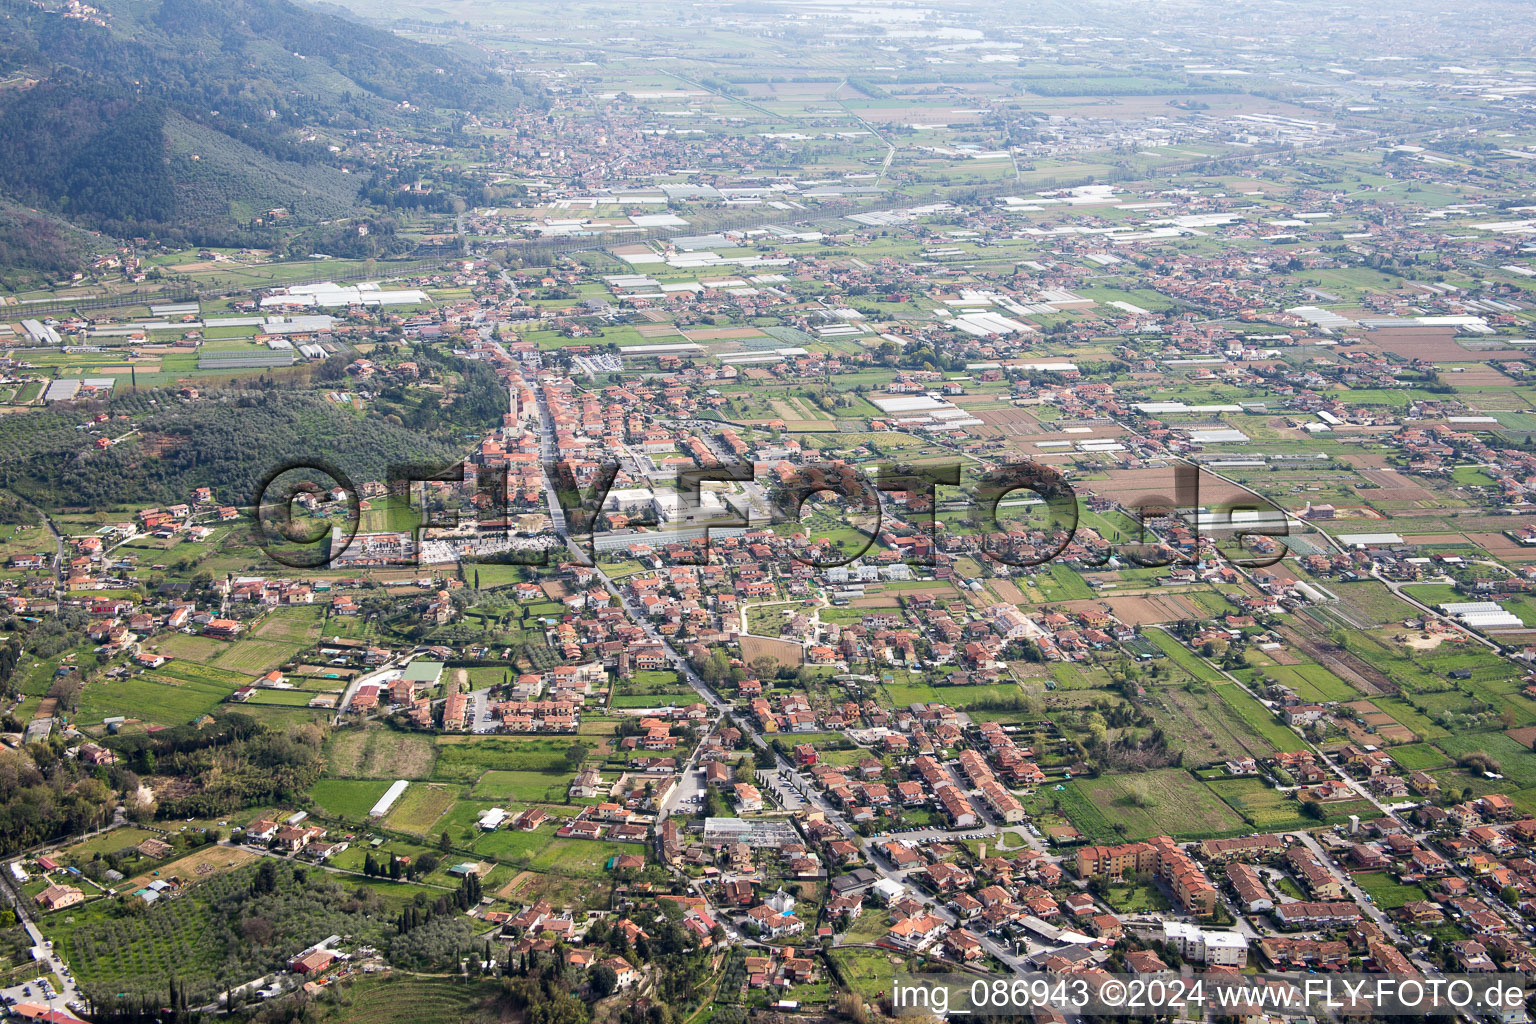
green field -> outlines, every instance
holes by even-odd
[[[152,672],[132,679],[91,682],[81,693],[76,717],[80,722],[94,724],[108,717],[122,715],[161,725],[186,724],[211,711],[233,692],[234,686],[216,681],[178,679],[163,672]]]
[[[490,770],[542,772],[566,769],[566,755],[576,738],[521,738],[478,736],[471,742],[438,742],[437,759],[431,777],[438,781],[474,782]]]
[[[1379,697],[1371,699],[1376,706],[1423,739],[1432,740],[1446,735],[1446,730],[1435,723],[1401,697]]]
[[[494,983],[469,981],[461,978],[422,978],[389,974],[381,978],[360,978],[347,985],[344,1000],[335,1003],[318,1001],[311,1004],[311,1013],[316,1021],[326,1024],[456,1024],[474,1018],[478,1009],[496,995]]]
[[[254,636],[263,640],[308,645],[319,639],[325,609],[322,604],[282,608],[269,613],[251,632]]]
[[[314,784],[309,791],[317,809],[336,816],[354,820],[363,820],[377,801],[383,796],[391,783],[380,781],[322,779]]]
[[[225,645],[225,650],[212,661],[218,667],[255,676],[271,670],[293,656],[305,645],[297,642],[261,639],[247,637]]]
[[[1447,736],[1434,741],[1434,745],[1443,751],[1453,760],[1469,754],[1484,754],[1500,764],[1500,771],[1518,790],[1536,786],[1536,753],[1502,733],[1491,732]]]
[[[97,854],[103,855],[133,847],[146,839],[159,837],[159,833],[131,826],[126,826],[108,831],[77,844],[68,847],[61,852],[60,859],[69,864],[82,865],[90,860]]]
[[[554,840],[555,827],[547,823],[531,833],[505,828],[478,836],[473,842],[473,850],[477,856],[512,864],[521,867],[526,866]],[[453,817],[458,817],[459,807],[455,807]]]
[[[1426,743],[1416,743],[1393,746],[1387,750],[1387,754],[1399,767],[1408,772],[1441,768],[1448,764],[1449,760],[1441,751]]]
[[[448,810],[458,796],[456,788],[434,784],[412,783],[395,804],[385,820],[391,828],[421,834],[428,832],[432,827]]]
[[[1364,872],[1352,875],[1353,881],[1372,898],[1375,904],[1385,910],[1393,910],[1411,901],[1427,899],[1425,892],[1417,884],[1402,884],[1395,881],[1385,872]]]
[[[1263,674],[1286,686],[1305,700],[1320,702],[1344,702],[1356,699],[1361,695],[1332,672],[1320,665],[1308,664],[1292,666],[1266,666],[1261,670]]]
[[[1261,704],[1236,685],[1229,683],[1215,687],[1217,691],[1241,718],[1280,751],[1293,751],[1306,749],[1306,742],[1297,734],[1281,722]]]
[[[329,775],[341,778],[370,779],[425,779],[431,776],[436,760],[437,747],[430,736],[414,733],[406,733],[387,728],[349,728],[333,732],[327,744],[326,755]]]
[[[1073,780],[1060,792],[1051,791],[1043,795],[1050,801],[1059,797],[1061,808],[1081,833],[1096,841],[1138,840],[1161,834],[1199,836],[1244,830],[1245,823],[1238,813],[1221,801],[1206,785],[1182,769],[1168,768],[1143,773]]]
[[[1063,565],[1057,564],[1051,566],[1050,575],[1056,586],[1050,600],[1082,600],[1091,598],[1093,593],[1084,581],[1080,574]]]
[[[836,950],[830,954],[837,964],[845,981],[866,1000],[872,1001],[882,993],[887,994],[891,992],[895,974],[899,971],[906,974],[911,968],[902,957],[883,949],[845,948]],[[890,962],[893,958],[903,962],[895,966]]]
[[[284,707],[305,707],[316,696],[315,692],[302,689],[265,689],[260,689],[245,702],[246,705],[266,705]]]
[[[478,800],[540,802],[564,802],[571,782],[571,774],[567,772],[542,772],[503,770],[491,770],[484,773],[471,792],[471,797]]]
[[[1317,822],[1304,818],[1296,801],[1287,794],[1275,790],[1262,780],[1255,778],[1237,778],[1229,780],[1218,780],[1207,783],[1210,789],[1227,804],[1247,819],[1254,828],[1267,831],[1303,829],[1316,826]]]
[[[608,860],[615,856],[626,854],[645,854],[645,847],[641,844],[604,842],[575,839],[563,839],[555,838],[534,857],[531,866],[534,870],[579,875],[596,875],[605,872]]]
[[[1109,885],[1106,900],[1115,911],[1122,914],[1151,913],[1163,912],[1171,909],[1171,902],[1154,883],[1125,883]]]
[[[889,698],[892,706],[902,709],[914,702],[944,704],[957,709],[965,709],[971,702],[1012,694],[1021,694],[1017,687],[1005,681],[1001,681],[997,684],[978,685],[935,686],[923,683],[906,684],[892,683],[883,684],[882,688]]]
[[[1416,609],[1393,595],[1381,582],[1370,580],[1350,582],[1327,582],[1328,589],[1339,597],[1344,611],[1351,618],[1363,625],[1378,626],[1401,621],[1416,616]]]
[[[1159,629],[1149,629],[1144,634],[1177,665],[1195,679],[1211,683],[1221,683],[1226,681],[1225,677],[1216,669],[1187,648],[1174,637]]]
[[[698,702],[697,694],[691,689],[644,695],[621,695],[610,698],[610,706],[616,708],[645,708],[684,707]]]

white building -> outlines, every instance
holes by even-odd
[[[1209,966],[1244,967],[1247,963],[1247,940],[1237,933],[1208,930],[1182,922],[1166,920],[1162,923],[1164,944],[1176,949],[1184,959]]]

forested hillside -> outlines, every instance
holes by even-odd
[[[58,216],[40,213],[0,199],[0,287],[14,291],[23,290],[39,280],[61,276],[82,267],[93,247],[93,239]]]
[[[385,479],[391,464],[438,459],[447,464],[463,455],[447,438],[356,413],[314,397],[270,391],[217,403],[203,402],[151,413],[138,420],[139,434],[102,451],[94,448],[91,437],[73,429],[80,415],[54,412],[0,418],[1,482],[15,492],[48,504],[96,508],[184,501],[193,487],[210,486],[222,501],[249,505],[266,474],[282,465],[320,458],[336,465],[358,482]],[[148,396],[130,396],[114,404],[114,410],[130,409]]]
[[[270,244],[270,231],[250,219],[271,206],[285,206],[300,220],[320,220],[363,211],[358,189],[367,176],[345,174],[326,141],[313,130],[397,126],[430,131],[432,112],[502,108],[529,101],[520,84],[491,69],[473,54],[412,42],[357,22],[283,0],[101,0],[106,26],[60,16],[51,3],[0,0],[0,74],[34,83],[0,93],[0,147],[12,157],[0,163],[0,196],[63,215],[76,224],[116,235],[145,235],[193,244]],[[54,245],[32,253],[0,222],[0,244],[12,260],[67,261],[68,250]],[[402,101],[425,113],[402,111]]]

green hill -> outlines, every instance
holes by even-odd
[[[367,213],[360,189],[389,171],[335,145],[354,129],[392,127],[409,136],[429,137],[449,130],[460,112],[511,107],[531,101],[521,83],[496,71],[475,55],[407,40],[347,18],[282,0],[100,0],[103,24],[62,16],[57,1],[0,0],[0,74],[28,84],[0,93],[0,146],[12,157],[0,163],[0,198],[62,216],[78,226],[120,236],[148,236],[185,244],[271,245],[273,226],[256,219],[268,208],[283,206],[299,224]]]

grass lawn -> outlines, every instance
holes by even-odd
[[[1352,876],[1355,883],[1370,896],[1377,905],[1384,910],[1393,910],[1409,902],[1428,898],[1423,890],[1417,884],[1402,884],[1395,881],[1385,872],[1364,872]]]
[[[1111,885],[1108,891],[1107,901],[1115,911],[1122,914],[1153,913],[1170,909],[1170,901],[1155,885],[1127,883]]]
[[[888,950],[856,948],[846,948],[833,950],[830,955],[836,962],[847,984],[867,1000],[873,1001],[877,995],[891,993],[894,975],[898,972],[906,973],[911,969],[905,957]]]
[[[1273,884],[1279,893],[1297,900],[1305,900],[1307,896],[1296,881],[1287,875],[1281,875],[1273,879]]]

